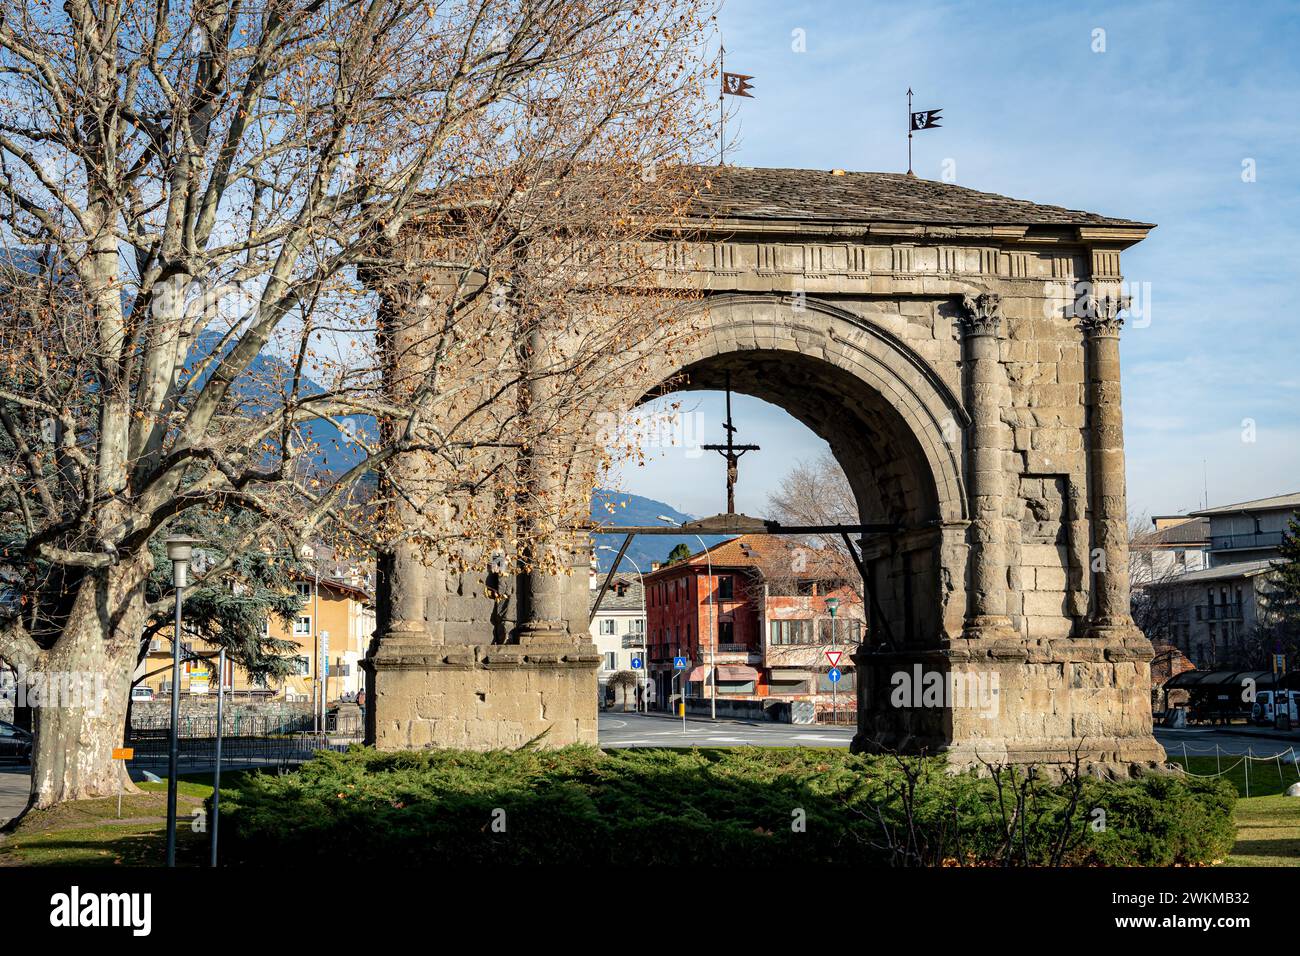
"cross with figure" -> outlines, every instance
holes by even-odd
[[[745,452],[761,450],[758,445],[738,445],[734,443],[734,435],[737,430],[732,421],[731,406],[731,390],[730,373],[727,373],[726,384],[726,420],[723,426],[727,433],[727,441],[725,445],[715,444],[707,444],[700,446],[705,450],[714,450],[722,454],[727,463],[726,483],[727,493],[727,514],[736,514],[734,495],[735,486],[738,476],[738,460]]]

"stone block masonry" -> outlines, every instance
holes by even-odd
[[[1081,761],[1098,773],[1122,773],[1165,756],[1152,736],[1148,698],[1150,647],[1130,619],[1118,346],[1123,313],[1119,253],[1145,237],[1151,226],[892,174],[708,168],[686,236],[668,235],[646,259],[663,264],[652,280],[657,290],[703,293],[691,344],[649,363],[645,381],[626,382],[629,405],[680,375],[694,388],[732,388],[778,405],[825,438],[850,481],[864,524],[895,524],[898,532],[868,536],[860,545],[868,612],[866,643],[857,651],[858,749],[946,753],[954,766]],[[545,731],[544,743],[595,742],[596,659],[585,637],[585,576],[523,575],[509,607],[494,607],[476,588],[399,551],[393,558],[393,598],[370,658],[372,739],[382,748],[517,746]],[[997,707],[981,709],[895,697],[895,682],[918,667],[951,682],[997,684]],[[591,453],[581,436],[545,436],[558,461]]]

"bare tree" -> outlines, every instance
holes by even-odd
[[[770,516],[785,525],[810,525],[855,524],[861,520],[857,502],[847,478],[836,460],[829,453],[811,463],[798,462],[782,481],[778,490],[769,496],[768,505]],[[816,560],[827,577],[839,579],[855,589],[860,597],[864,594],[861,577],[841,538],[836,535],[816,535],[805,538],[804,543],[816,549]],[[776,579],[782,576],[773,568],[768,570]]]
[[[408,531],[373,519],[400,499],[424,509],[419,534],[455,556],[473,515],[448,523],[449,495],[514,495],[528,514],[551,509],[528,476],[557,465],[538,456],[538,437],[601,387],[593,359],[612,350],[630,361],[681,312],[668,300],[634,309],[600,305],[646,272],[637,241],[666,227],[697,183],[675,174],[710,135],[697,43],[707,15],[697,0],[336,0],[110,0],[49,6],[0,0],[0,236],[10,249],[0,345],[0,447],[4,456],[4,578],[18,611],[0,627],[0,659],[29,670],[103,674],[110,690],[98,707],[40,707],[35,714],[34,805],[113,793],[126,781],[109,753],[122,734],[128,688],[146,621],[168,613],[168,600],[146,601],[151,539],[201,509],[236,509],[255,515],[246,546],[292,549],[322,525],[384,549]],[[501,545],[517,556],[534,525],[490,524],[464,552],[475,562]],[[394,465],[416,455],[436,480],[409,491]],[[348,446],[353,457],[330,470],[325,442]],[[378,502],[355,491],[369,475],[380,477]],[[423,317],[392,329],[381,310]],[[421,362],[393,363],[394,349],[419,352]]]

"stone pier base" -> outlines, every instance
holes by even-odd
[[[862,652],[854,657],[859,676],[859,727],[852,746],[856,752],[942,753],[955,768],[982,768],[986,765],[1073,765],[1077,755],[1082,770],[1095,775],[1128,775],[1137,769],[1163,765],[1166,753],[1153,737],[1149,695],[1151,646],[1136,632],[1106,643],[1086,638],[996,643],[957,639],[933,651]]]
[[[481,645],[419,645],[382,641],[367,662],[371,691],[367,737],[379,750],[404,750],[434,747],[481,750],[516,748],[533,740],[544,747],[597,743],[597,669],[600,661],[594,645],[569,643],[555,646]]]

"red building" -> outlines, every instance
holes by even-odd
[[[707,697],[710,663],[717,666],[716,694],[720,698],[818,699],[831,693],[824,650],[862,640],[862,599],[810,548],[791,545],[771,535],[743,535],[645,575],[648,644],[651,674],[656,683],[656,700],[666,704],[686,680],[688,697]],[[840,668],[846,671],[837,691],[846,706],[852,706],[852,668],[845,652]],[[833,622],[825,601],[832,594],[840,601]],[[678,655],[688,658],[688,668],[678,674],[672,663]]]

